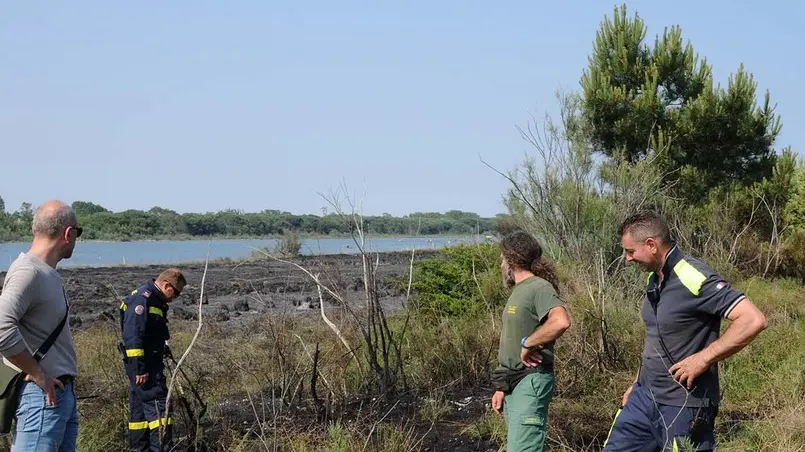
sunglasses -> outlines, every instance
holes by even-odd
[[[82,233],[83,233],[83,229],[82,227],[74,226],[70,226],[70,228],[76,231],[76,238],[81,237]]]
[[[175,297],[179,297],[181,295],[181,291],[176,289],[176,287],[170,283],[167,284],[171,287],[175,295]]]

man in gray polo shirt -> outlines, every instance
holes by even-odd
[[[653,212],[640,212],[627,219],[621,226],[620,233],[627,262],[636,262],[650,272],[640,314],[647,328],[641,365],[635,382],[627,389],[605,445],[604,451],[678,451],[692,444],[698,450],[711,450],[715,447],[714,422],[720,400],[718,362],[739,351],[767,326],[764,316],[747,297],[700,261],[685,255],[671,239],[669,228],[661,216]],[[728,329],[719,337],[722,318],[731,321]]]
[[[21,389],[12,452],[23,451],[64,452],[75,451],[78,431],[78,420],[73,382],[77,373],[76,354],[68,321],[44,358],[37,363],[32,354],[56,328],[67,313],[68,305],[61,278],[55,269],[59,260],[71,258],[77,239],[82,233],[72,208],[58,201],[47,201],[36,211],[32,227],[34,237],[30,251],[21,254],[11,265],[6,275],[0,297],[0,354],[4,359],[3,365],[12,365],[27,375]]]

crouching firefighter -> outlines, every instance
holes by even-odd
[[[120,319],[123,341],[119,348],[122,354],[129,383],[129,393],[130,407],[128,428],[131,451],[167,451],[171,449],[172,439],[172,418],[165,415],[167,388],[163,359],[170,351],[166,343],[170,337],[167,322],[168,304],[179,296],[186,284],[185,276],[177,269],[171,268],[162,272],[157,278],[147,282],[127,296],[120,307]]]

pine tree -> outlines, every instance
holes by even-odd
[[[767,92],[762,107],[755,104],[757,82],[741,67],[730,77],[727,89],[714,85],[711,68],[705,59],[700,60],[690,43],[684,44],[681,28],[677,26],[665,29],[662,35],[656,37],[652,49],[646,43],[646,25],[638,14],[628,17],[625,5],[615,9],[613,19],[606,18],[598,31],[589,63],[581,79],[583,100],[582,119],[590,130],[593,149],[619,162],[636,163],[652,151],[652,137],[663,136],[669,144],[666,155],[660,155],[657,161],[670,173],[668,179],[678,181],[678,192],[691,201],[701,201],[711,188],[731,184],[750,185],[772,174],[776,158],[772,146],[781,126]]]

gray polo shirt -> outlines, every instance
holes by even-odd
[[[653,272],[649,277],[641,312],[646,328],[646,337],[638,381],[645,388],[649,390],[658,403],[675,406],[688,406],[695,407],[717,405],[720,399],[718,365],[714,364],[694,381],[694,387],[690,392],[673,378],[668,369],[674,364],[704,349],[719,337],[721,322],[745,296],[702,262],[682,254],[678,247],[674,246],[667,256],[662,272],[663,281]]]

